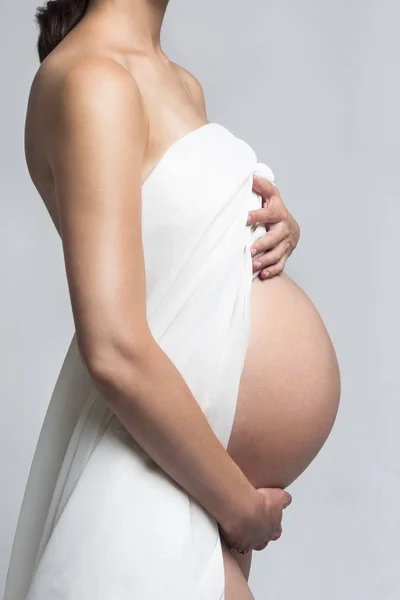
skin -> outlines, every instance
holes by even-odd
[[[103,0],[93,2],[86,16],[46,59],[36,74],[30,93],[25,132],[26,159],[30,175],[62,240],[68,285],[80,352],[97,388],[129,432],[155,462],[201,503],[218,521],[225,548],[261,548],[281,535],[282,510],[291,502],[291,495],[279,488],[255,488],[215,436],[182,377],[151,335],[146,319],[146,295],[140,212],[141,185],[170,145],[182,136],[207,121],[203,91],[198,81],[186,70],[168,60],[159,45],[159,34],[166,4],[154,1]],[[237,553],[233,560],[225,561],[227,587],[236,577],[242,577],[242,590],[249,590],[239,566],[241,555]],[[172,408],[168,416],[162,408],[166,402]],[[157,392],[163,387],[163,399]]]
[[[256,222],[266,226],[267,233],[259,238],[251,247],[252,256],[261,252],[265,253],[253,260],[253,271],[262,269],[258,275],[261,279],[271,278],[283,272],[287,260],[297,246],[300,235],[300,228],[296,220],[289,212],[284,204],[278,188],[267,179],[253,175],[253,190],[261,195],[263,201],[261,209],[249,211],[248,224],[251,225]]]
[[[227,451],[220,446],[182,378],[151,336],[146,321],[146,297],[140,213],[141,185],[170,145],[186,133],[208,122],[202,88],[192,74],[169,60],[160,48],[159,34],[167,2],[155,0],[96,0],[83,20],[44,61],[33,83],[26,124],[26,156],[30,174],[62,239],[73,313],[80,350],[97,387],[130,433],[148,454],[218,519],[222,537],[226,584],[226,600],[245,600],[253,597],[247,584],[252,552],[241,556],[234,548],[262,549],[282,535],[282,510],[292,499],[284,489],[308,465],[326,437],[337,409],[338,375],[333,348],[318,314],[304,293],[281,270],[298,242],[299,227],[285,208],[277,188],[255,178],[254,185],[264,198],[264,208],[251,212],[256,221],[264,223],[268,232],[254,244],[271,275],[264,281],[261,275],[253,281],[251,299],[252,331],[241,382],[233,430]],[[161,408],[165,401],[172,407],[168,416]],[[224,473],[224,485],[215,479],[215,473]],[[307,429],[318,432],[311,441]],[[156,400],[163,385],[162,404]],[[305,415],[305,431],[298,427]],[[276,410],[275,398],[285,410]],[[300,360],[309,354],[310,363]],[[306,381],[305,371],[314,375]],[[202,474],[193,479],[191,473]]]

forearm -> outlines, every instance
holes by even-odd
[[[167,355],[156,343],[150,343],[146,351],[133,358],[125,356],[114,357],[106,367],[96,372],[94,378],[97,389],[127,430],[150,457],[169,475],[190,494],[221,524],[232,524],[252,513],[258,500],[258,493],[219,441],[181,374]]]

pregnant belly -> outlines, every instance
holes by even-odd
[[[325,442],[331,430],[337,413],[340,395],[340,377],[337,359],[333,345],[319,313],[309,298],[285,272],[270,279],[262,280],[257,276],[252,282],[251,299],[251,332],[243,371],[241,376],[237,404],[233,426],[227,450],[255,487],[286,487],[298,477],[315,457]]]

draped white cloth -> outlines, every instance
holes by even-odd
[[[81,359],[74,334],[49,404],[32,463],[18,522],[8,571],[4,600],[220,600],[224,598],[224,573],[220,538],[216,521],[148,456],[128,433],[96,390]],[[147,288],[147,315],[152,334],[180,371],[220,441],[226,449],[232,428],[239,384],[250,332],[249,300],[252,280],[259,272],[252,272],[251,243],[266,232],[264,226],[246,226],[248,210],[261,206],[261,197],[252,191],[253,173],[257,172],[273,181],[274,176],[269,166],[258,162],[254,150],[219,123],[208,123],[184,135],[170,147],[144,182],[142,190],[142,218]]]

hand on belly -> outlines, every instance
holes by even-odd
[[[325,442],[332,428],[337,413],[340,396],[340,375],[336,354],[329,335],[317,310],[306,294],[284,272],[270,279],[262,280],[257,277],[252,282],[250,313],[251,317],[250,338],[239,388],[238,399],[232,431],[227,450],[255,487],[286,487],[298,477],[315,457]]]

